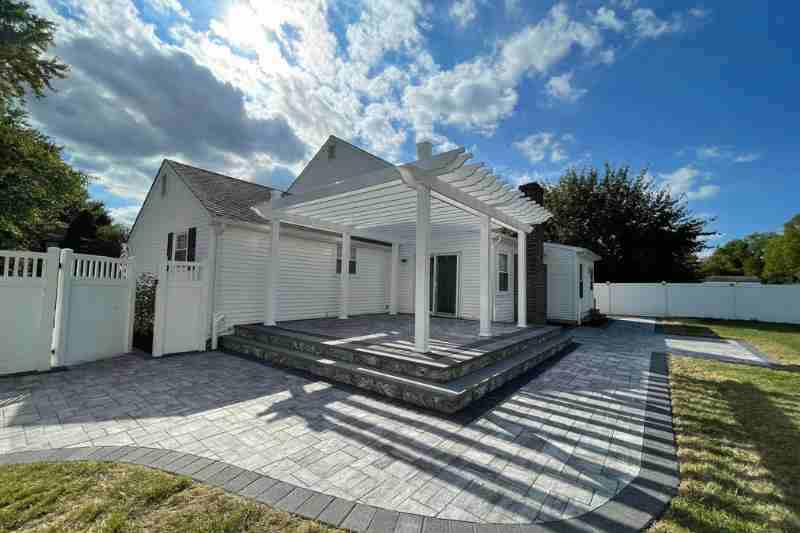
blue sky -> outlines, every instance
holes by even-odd
[[[463,145],[513,183],[554,179],[569,166],[601,166],[606,162],[645,169],[659,185],[682,195],[696,213],[718,218],[711,228],[721,233],[714,245],[756,231],[774,231],[800,210],[800,162],[797,127],[800,122],[800,40],[791,25],[800,15],[800,8],[789,2],[696,2],[641,0],[588,0],[577,2],[454,0],[432,3],[415,0],[273,2],[160,0],[35,0],[37,11],[60,24],[55,52],[73,67],[71,78],[57,84],[60,92],[32,105],[32,120],[65,147],[72,163],[97,177],[91,189],[94,196],[106,202],[120,220],[132,220],[163,157],[170,157],[284,189],[328,134],[335,134],[397,163],[413,159],[415,141],[431,139],[439,150]]]

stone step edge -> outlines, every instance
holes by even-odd
[[[226,341],[238,342],[262,349],[269,349],[290,357],[303,360],[322,365],[337,367],[359,374],[367,375],[373,378],[390,381],[400,385],[414,388],[421,392],[431,393],[448,396],[454,398],[467,393],[495,377],[512,370],[517,366],[553,348],[562,348],[573,342],[572,336],[563,334],[545,343],[538,344],[526,351],[483,368],[456,380],[444,384],[425,381],[420,379],[392,373],[379,371],[371,367],[356,365],[323,356],[316,356],[283,348],[265,346],[261,343],[254,342],[246,337],[230,336],[221,337],[221,344],[224,350]]]
[[[547,329],[543,333],[537,329],[526,332],[522,331],[512,334],[506,334],[497,339],[488,338],[485,343],[475,346],[466,345],[466,350],[477,349],[486,350],[481,357],[508,346],[529,340],[545,339],[558,335],[565,329],[561,326],[547,325],[541,327]],[[233,327],[250,330],[263,334],[270,334],[282,337],[297,338],[319,344],[324,344],[323,337],[284,328],[280,326],[268,326],[241,324]],[[343,347],[337,344],[336,348],[343,350],[371,353],[379,353],[383,356],[397,358],[437,367],[453,367],[465,364],[470,361],[466,361],[452,365],[444,365],[411,356],[407,356],[357,347]],[[334,337],[329,340],[339,340]]]
[[[356,352],[365,356],[364,365],[385,370],[379,364],[372,364],[367,361],[371,358],[380,358],[399,363],[411,363],[429,369],[426,373],[431,375],[427,381],[445,383],[460,377],[452,378],[441,378],[435,377],[441,373],[463,373],[465,367],[476,366],[474,370],[468,371],[467,375],[515,355],[506,356],[497,361],[487,363],[486,360],[491,358],[493,353],[508,347],[518,344],[533,342],[523,350],[530,350],[534,346],[543,344],[563,334],[563,328],[553,326],[552,329],[538,334],[534,331],[516,336],[500,339],[494,343],[481,346],[482,349],[490,347],[486,352],[472,359],[450,365],[435,362],[408,356],[364,348],[357,348],[336,346],[323,348],[333,348],[332,352],[339,350],[352,353]],[[240,329],[254,332],[256,336],[237,335],[241,337],[249,337],[268,346],[275,346],[270,341],[258,339],[259,335],[271,335],[287,339],[299,339],[304,342],[320,345],[325,344],[317,337],[302,333],[296,334],[292,331],[275,326],[264,327],[244,325],[236,325],[235,330]],[[323,356],[354,364],[333,353],[328,352]],[[426,380],[421,376],[402,373],[412,378]],[[278,346],[282,351],[291,349]]]

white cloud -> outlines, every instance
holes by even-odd
[[[562,140],[568,141],[570,137],[564,137],[560,140],[553,132],[540,132],[531,135],[520,141],[515,142],[513,146],[518,150],[532,163],[539,163],[548,160],[553,163],[559,163],[565,160],[567,156]]]
[[[746,153],[735,156],[733,160],[736,163],[746,163],[753,162],[761,158],[761,154],[753,152],[749,152],[751,153]]]
[[[151,5],[158,12],[163,14],[174,13],[180,17],[190,21],[192,20],[190,13],[186,10],[179,0],[147,0],[147,3]]]
[[[549,69],[562,60],[576,47],[589,51],[596,49],[602,42],[602,37],[596,27],[588,25],[570,18],[566,5],[561,3],[553,7],[545,18],[535,25],[527,27],[509,38],[502,46],[497,70],[499,75],[511,80],[517,80],[524,75],[529,75],[546,73]]]
[[[482,55],[456,65],[451,69],[434,73],[423,79],[419,85],[410,85],[405,90],[402,104],[410,116],[413,128],[430,136],[437,123],[453,125],[491,135],[501,121],[512,114],[518,100],[517,86],[524,77],[546,74],[576,48],[593,53],[603,42],[598,27],[571,19],[565,4],[556,4],[538,24],[528,26],[499,44],[497,55]]]
[[[458,26],[464,28],[470,24],[477,16],[477,7],[474,0],[456,0],[451,5],[449,12],[450,16],[455,20]]]
[[[698,157],[705,159],[718,158],[723,157],[723,149],[718,146],[703,146],[696,149]]]
[[[569,72],[558,76],[553,76],[547,83],[545,88],[548,95],[555,99],[567,102],[574,102],[586,94],[587,90],[574,87],[572,84],[573,73]]]
[[[268,2],[237,0],[213,3],[207,28],[188,23],[194,3],[180,0],[147,0],[149,10],[166,14],[159,28],[145,20],[133,0],[32,0],[38,12],[58,23],[55,52],[73,65],[70,77],[57,85],[60,91],[31,106],[32,118],[81,162],[75,165],[98,177],[98,183],[116,196],[141,201],[162,157],[170,156],[237,176],[268,182],[298,173],[307,156],[330,134],[339,135],[391,160],[400,159],[406,139],[427,137],[442,148],[454,145],[440,130],[447,125],[490,136],[504,120],[512,116],[519,101],[519,88],[525,78],[541,80],[549,97],[573,102],[587,91],[573,86],[572,74],[552,75],[564,63],[611,64],[615,53],[603,41],[604,32],[613,31],[625,6],[594,12],[571,12],[565,3],[558,3],[540,19],[502,37],[486,35],[487,47],[447,69],[436,63],[426,36],[445,23],[424,0],[372,0],[354,7],[325,0],[272,0]],[[451,7],[474,24],[483,0],[459,0]],[[566,159],[562,138],[553,137],[545,158],[552,163]],[[506,0],[508,14],[520,10],[524,3]],[[344,27],[331,26],[345,19]]]
[[[130,206],[118,207],[109,209],[109,213],[114,222],[128,226],[132,226],[138,213],[140,208],[139,205],[128,205]]]
[[[594,15],[593,19],[595,23],[605,28],[618,32],[623,30],[625,26],[625,22],[618,18],[614,10],[603,6],[601,6]]]
[[[630,10],[635,7],[639,0],[611,0],[611,4],[619,7],[626,10]]]
[[[710,145],[708,146],[701,146],[695,149],[696,156],[701,159],[718,159],[730,161],[736,163],[748,163],[753,162],[761,158],[761,154],[757,152],[749,152],[737,153],[733,148],[716,145]]]
[[[709,183],[703,184],[698,183],[701,172],[689,164],[670,173],[663,173],[659,175],[662,184],[673,196],[681,196],[685,195],[688,200],[698,200],[707,199],[716,196],[721,190],[718,185]],[[705,179],[709,179],[706,175]]]
[[[655,39],[667,34],[683,31],[684,25],[680,16],[675,16],[669,21],[664,20],[659,18],[652,9],[646,8],[638,8],[632,12],[632,19],[636,33],[639,37]]]
[[[688,11],[689,15],[697,19],[705,19],[711,15],[711,11],[712,10],[700,7],[695,7]]]

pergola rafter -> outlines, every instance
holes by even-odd
[[[481,335],[491,335],[490,307],[493,285],[488,278],[491,272],[491,233],[493,228],[502,227],[517,232],[518,254],[524,255],[526,234],[532,230],[531,224],[540,224],[552,216],[546,209],[522,195],[481,162],[468,163],[473,156],[461,147],[438,155],[428,155],[411,164],[387,168],[347,178],[296,196],[275,197],[268,205],[256,206],[260,213],[274,223],[280,221],[342,232],[342,243],[349,243],[351,236],[381,235],[392,241],[392,285],[390,311],[397,312],[397,299],[398,246],[402,243],[414,244],[416,253],[415,272],[416,279],[428,279],[428,255],[432,228],[444,233],[474,228],[480,236],[481,249],[480,318]],[[415,348],[422,352],[428,351],[429,293],[426,282],[416,285],[415,312]],[[520,325],[527,324],[524,298],[525,268],[517,268],[521,299],[518,310]],[[349,283],[342,278],[340,317],[347,318],[349,310]],[[278,250],[279,233],[275,232],[273,247]],[[345,262],[349,246],[341,254]]]

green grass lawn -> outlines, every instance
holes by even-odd
[[[777,370],[683,357],[670,357],[673,411],[681,475],[679,493],[663,517],[650,530],[654,532],[759,532],[800,531],[800,327],[762,323],[697,320],[685,320],[667,327],[669,333],[701,334],[748,340],[781,365]]]
[[[176,532],[234,532],[279,531],[306,532],[337,531],[321,525],[194,482],[188,478],[164,473],[137,466],[94,462],[18,465],[0,467],[0,532],[14,531],[69,532],[134,532],[153,531]]]

